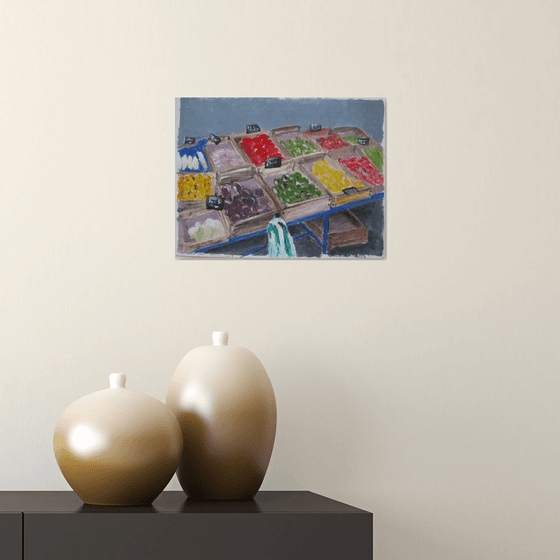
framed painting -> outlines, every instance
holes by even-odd
[[[313,258],[383,258],[385,254],[385,200],[386,184],[385,99],[279,98],[176,98],[175,241],[176,257],[308,259]]]

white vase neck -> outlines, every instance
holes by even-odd
[[[126,382],[126,374],[122,373],[111,373],[109,376],[110,388],[125,388]]]
[[[215,331],[212,333],[212,337],[213,345],[216,346],[227,346],[229,337],[228,333],[223,331]]]

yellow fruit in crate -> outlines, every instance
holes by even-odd
[[[360,181],[354,180],[344,176],[344,171],[335,169],[324,159],[313,164],[312,172],[331,192],[340,193],[345,189],[352,187],[359,189],[364,188]]]
[[[194,174],[180,175],[178,179],[178,200],[204,200],[207,196],[211,195],[211,190],[212,180],[210,175],[194,173]]]

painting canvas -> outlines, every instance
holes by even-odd
[[[280,98],[176,98],[175,209],[175,249],[177,258],[202,258],[321,259],[359,258],[382,259],[385,255],[386,129],[386,99]]]

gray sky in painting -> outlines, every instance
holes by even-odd
[[[337,99],[313,98],[179,98],[180,116],[176,140],[180,145],[186,136],[206,137],[211,133],[226,135],[236,132],[245,132],[246,124],[257,124],[263,129],[270,129],[299,124],[303,130],[308,129],[310,123],[319,123],[324,127],[357,126],[384,146],[384,131],[385,99]]]

